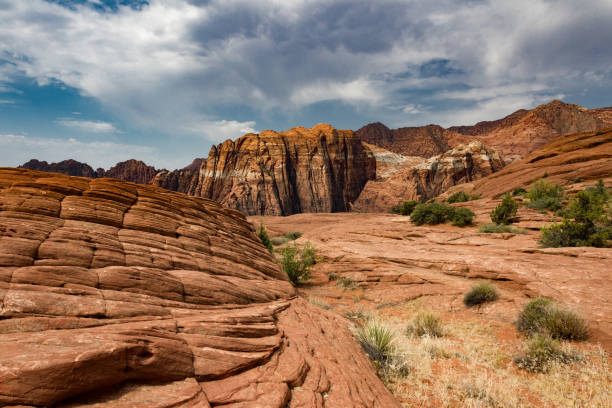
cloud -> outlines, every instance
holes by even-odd
[[[63,126],[77,129],[82,131],[94,133],[115,133],[119,131],[111,123],[100,121],[96,121],[78,120],[63,118],[65,119],[58,119],[56,123]]]
[[[72,158],[87,163],[94,168],[103,167],[108,169],[117,162],[134,158],[158,158],[158,153],[153,149],[149,147],[103,141],[93,141],[83,142],[73,138],[63,139],[40,138],[26,135],[0,134],[0,166],[18,166],[33,158],[50,162],[56,162]]]
[[[242,122],[231,120],[220,120],[216,121],[206,120],[200,120],[189,124],[188,126],[183,127],[184,130],[195,135],[203,136],[205,139],[214,143],[219,143],[228,139],[234,139],[248,133],[256,133],[255,126],[256,122],[252,121]]]

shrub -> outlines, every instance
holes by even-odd
[[[303,233],[295,231],[297,232],[290,232],[285,234],[284,237],[285,237],[290,240],[295,240],[301,237]]]
[[[310,272],[311,268],[316,262],[316,251],[310,242],[308,242],[301,248],[294,244],[293,245],[289,245],[278,250],[281,256],[280,262],[282,268],[287,274],[292,284],[296,286],[305,281],[311,278]]]
[[[265,247],[272,253],[273,251],[272,243],[271,242],[267,232],[264,227],[263,222],[260,222],[260,226],[257,235],[260,240]]]
[[[530,208],[540,210],[548,210],[555,211],[562,208],[561,200],[563,199],[563,188],[560,186],[544,180],[539,180],[533,185],[525,195],[525,196],[529,201],[526,205]]]
[[[357,285],[355,281],[353,279],[346,277],[342,277],[342,276],[336,278],[336,285],[342,288],[346,291],[347,290],[353,290],[357,289]]]
[[[410,201],[404,201],[402,204],[394,206],[391,208],[391,212],[393,213],[402,215],[407,216],[411,214],[412,213],[414,209],[419,203],[420,202],[412,200]]]
[[[610,194],[600,180],[596,186],[579,192],[574,196],[565,210],[559,213],[564,217],[562,223],[542,228],[541,244],[546,247],[561,247],[584,246],[605,247],[612,236],[612,219],[609,214],[610,208]]]
[[[448,197],[446,201],[449,203],[453,203],[466,202],[470,200],[470,196],[465,192],[463,191],[459,191],[455,193]]]
[[[512,193],[513,196],[518,196],[522,195],[527,192],[524,188],[520,187],[521,188],[515,188]]]
[[[573,340],[580,341],[588,339],[588,327],[585,321],[573,312],[558,307],[549,299],[539,297],[529,302],[520,313],[517,323],[519,331],[529,336],[546,335],[556,339]]]
[[[390,328],[371,318],[365,325],[365,326],[357,330],[357,336],[360,344],[363,349],[368,355],[377,365],[379,367],[386,365],[393,356],[395,335]]]
[[[270,241],[273,246],[280,246],[285,244],[289,242],[290,240],[284,236],[277,236],[279,237],[274,237],[270,238]]]
[[[512,218],[516,215],[518,207],[518,203],[511,197],[509,193],[506,193],[500,204],[490,213],[490,217],[493,223],[498,224],[503,224],[505,225],[510,224]]]
[[[481,283],[473,286],[469,292],[465,294],[463,301],[466,306],[469,307],[482,304],[482,303],[491,302],[497,300],[499,296],[495,287],[488,283]]]
[[[484,224],[480,225],[478,231],[481,233],[503,233],[524,234],[528,233],[524,229],[520,228],[511,225],[497,224],[492,223],[488,224]]]
[[[418,204],[415,208],[410,217],[411,221],[416,225],[429,224],[433,225],[443,223],[450,220],[455,211],[453,207],[448,205],[436,202],[434,202],[427,204]]]
[[[407,328],[408,333],[420,337],[426,336],[433,337],[443,337],[443,332],[442,323],[440,317],[430,312],[425,312],[423,311],[418,313],[413,320],[412,324]]]
[[[571,361],[571,356],[566,353],[559,348],[559,343],[554,339],[547,335],[536,335],[527,343],[527,350],[524,356],[515,359],[516,364],[522,369],[533,372],[538,372],[543,373],[548,371],[554,362],[565,363]]]
[[[472,224],[473,218],[475,217],[475,213],[469,209],[465,208],[456,208],[450,218],[453,225],[461,227]]]

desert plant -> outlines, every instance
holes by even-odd
[[[453,203],[468,202],[466,201],[476,200],[481,198],[481,195],[477,194],[469,194],[464,191],[461,190],[453,194],[446,199],[447,202],[452,204]]]
[[[418,204],[415,208],[410,217],[412,223],[416,225],[429,224],[433,225],[436,224],[444,223],[450,220],[455,211],[454,207],[444,204],[436,202],[433,202],[428,204]]]
[[[548,210],[555,211],[562,208],[563,188],[560,186],[541,179],[534,184],[524,196],[529,200],[526,204],[527,207],[539,210]]]
[[[520,313],[518,318],[517,325],[519,331],[524,333],[529,336],[546,335],[556,339],[583,341],[587,339],[589,335],[587,323],[575,313],[557,306],[549,299],[540,297],[529,302]]]
[[[463,303],[468,307],[483,304],[481,303],[491,302],[497,300],[499,296],[495,287],[488,283],[485,282],[474,285],[471,290],[464,295]]]
[[[398,214],[406,216],[410,215],[413,212],[414,208],[420,203],[417,201],[412,200],[410,201],[405,201],[398,205],[392,207],[391,210],[392,213]]]
[[[279,249],[278,251],[281,256],[280,261],[281,267],[287,274],[292,284],[296,286],[311,278],[310,272],[312,265],[316,264],[315,249],[308,241],[305,245],[300,248],[295,244],[286,246]]]
[[[347,290],[356,290],[357,286],[356,282],[352,279],[347,277],[343,277],[341,276],[336,278],[336,285],[342,288],[346,291]]]
[[[443,337],[443,332],[442,323],[440,317],[431,312],[423,311],[417,313],[412,322],[407,329],[408,334],[420,337],[426,336],[433,337]]]
[[[290,240],[295,240],[301,237],[302,235],[302,233],[297,231],[293,232],[290,232],[285,234],[284,237],[288,238]]]
[[[523,187],[518,187],[520,188],[515,188],[512,193],[513,196],[518,196],[522,195],[527,192]]]
[[[474,212],[467,208],[456,208],[450,217],[452,224],[461,227],[472,224],[473,219],[475,216]]]
[[[289,239],[284,236],[276,236],[278,237],[274,237],[270,238],[270,241],[273,246],[279,246],[284,245],[290,241]]]
[[[548,371],[553,363],[568,363],[573,357],[561,350],[558,342],[550,336],[538,334],[529,340],[527,344],[527,349],[525,355],[516,359],[515,362],[519,368],[529,371],[544,373]]]
[[[512,218],[516,215],[518,207],[518,203],[511,197],[509,193],[506,193],[500,204],[495,208],[494,208],[490,214],[490,217],[493,223],[498,224],[503,224],[505,225],[510,224]]]
[[[392,356],[394,351],[394,346],[395,334],[389,327],[383,324],[376,319],[370,319],[365,325],[357,330],[357,337],[361,346],[368,355],[379,367],[387,364]]]
[[[524,229],[520,228],[510,225],[498,224],[491,223],[489,224],[481,224],[477,230],[481,233],[503,233],[524,234],[528,233]]]
[[[257,235],[260,240],[265,247],[272,253],[273,251],[272,243],[271,242],[267,232],[262,221],[260,224]]]

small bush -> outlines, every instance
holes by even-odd
[[[428,224],[432,225],[444,223],[450,220],[455,211],[454,207],[444,204],[436,202],[434,202],[427,204],[418,204],[415,208],[410,217],[412,223],[416,225]]]
[[[492,223],[490,224],[484,224],[480,225],[478,231],[481,233],[503,233],[524,234],[528,233],[524,229],[516,227],[511,225],[497,224]]]
[[[394,206],[391,208],[391,212],[393,213],[402,215],[407,216],[411,214],[416,206],[420,203],[417,201],[411,200],[413,201],[404,201],[402,204]]]
[[[265,247],[272,253],[273,251],[272,243],[271,242],[267,232],[264,227],[263,222],[260,222],[260,227],[259,227],[257,235],[260,240]]]
[[[547,335],[556,339],[583,341],[588,338],[588,327],[585,321],[573,312],[558,307],[549,299],[539,297],[529,302],[520,313],[517,323],[519,331],[529,336],[542,335]]]
[[[490,213],[490,217],[493,223],[498,224],[503,224],[505,225],[510,224],[512,218],[516,215],[518,207],[518,203],[513,199],[511,197],[509,193],[506,193],[500,204]]]
[[[482,303],[491,302],[497,300],[499,296],[495,287],[488,283],[479,283],[481,284],[474,285],[470,291],[465,294],[463,301],[466,306],[469,307],[482,304]]]
[[[342,288],[346,291],[347,290],[356,290],[357,286],[356,282],[352,279],[347,277],[343,277],[341,276],[336,278],[336,285]]]
[[[284,237],[285,237],[290,240],[295,240],[301,237],[303,233],[295,231],[297,232],[290,232],[285,234]]]
[[[280,246],[284,245],[290,241],[289,239],[284,236],[277,236],[279,237],[274,237],[270,238],[270,241],[273,246]]]
[[[368,355],[379,367],[387,364],[392,357],[394,351],[394,347],[393,343],[395,339],[395,335],[390,328],[373,319],[372,319],[367,322],[365,326],[357,330],[357,335],[360,345]]]
[[[459,191],[455,193],[448,197],[446,201],[449,203],[453,203],[466,202],[470,200],[470,196],[466,193],[463,191]]]
[[[433,337],[443,337],[443,332],[442,323],[440,317],[430,312],[420,312],[414,317],[412,324],[407,328],[408,333],[420,337],[426,336]]]
[[[533,185],[525,195],[525,197],[529,200],[526,204],[527,207],[538,210],[547,210],[556,211],[562,208],[563,191],[562,187],[544,180],[539,180]]]
[[[522,195],[527,192],[524,188],[520,187],[513,190],[512,195],[513,196],[518,196]]]
[[[472,224],[473,218],[475,217],[475,213],[469,209],[465,208],[456,208],[450,218],[453,225],[461,227]]]
[[[548,371],[554,362],[567,363],[573,358],[559,348],[559,343],[549,335],[536,335],[527,343],[527,350],[524,356],[515,359],[515,363],[522,369],[532,372],[544,373]]]
[[[311,268],[316,262],[316,251],[310,242],[308,242],[301,248],[296,245],[290,245],[280,248],[278,251],[281,256],[280,263],[282,268],[287,274],[292,284],[296,286],[305,281],[311,278],[310,272]]]

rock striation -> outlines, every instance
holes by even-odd
[[[393,206],[405,200],[426,200],[436,196],[453,186],[477,180],[490,175],[503,168],[504,163],[500,155],[494,150],[486,148],[482,143],[475,141],[467,145],[460,145],[440,155],[427,159],[416,157],[407,157],[373,146],[369,146],[376,160],[376,179],[368,181],[358,199],[353,203],[352,210],[359,212],[386,212]]]
[[[437,125],[430,125],[419,127],[407,127],[396,129],[390,129],[380,122],[376,122],[367,125],[356,131],[357,136],[363,141],[369,144],[373,144],[395,153],[397,153],[407,156],[418,156],[428,158],[445,152],[451,148],[447,141],[448,137],[445,129]]]
[[[295,291],[268,251],[259,242],[252,227],[239,212],[224,208],[212,201],[111,179],[89,179],[17,169],[1,168],[0,179],[0,406],[117,407],[377,407],[400,407],[374,373],[374,368],[353,338],[342,319],[295,297]]]
[[[347,211],[352,203],[359,195],[366,182],[375,176],[375,160],[369,150],[365,149],[358,137],[351,130],[338,130],[326,124],[320,124],[310,129],[299,127],[280,133],[269,130],[256,134],[248,134],[234,141],[229,140],[212,148],[206,162],[206,168],[202,175],[201,185],[196,190],[195,195],[207,197],[231,208],[237,209],[245,214],[288,215],[303,212],[330,212]]]

